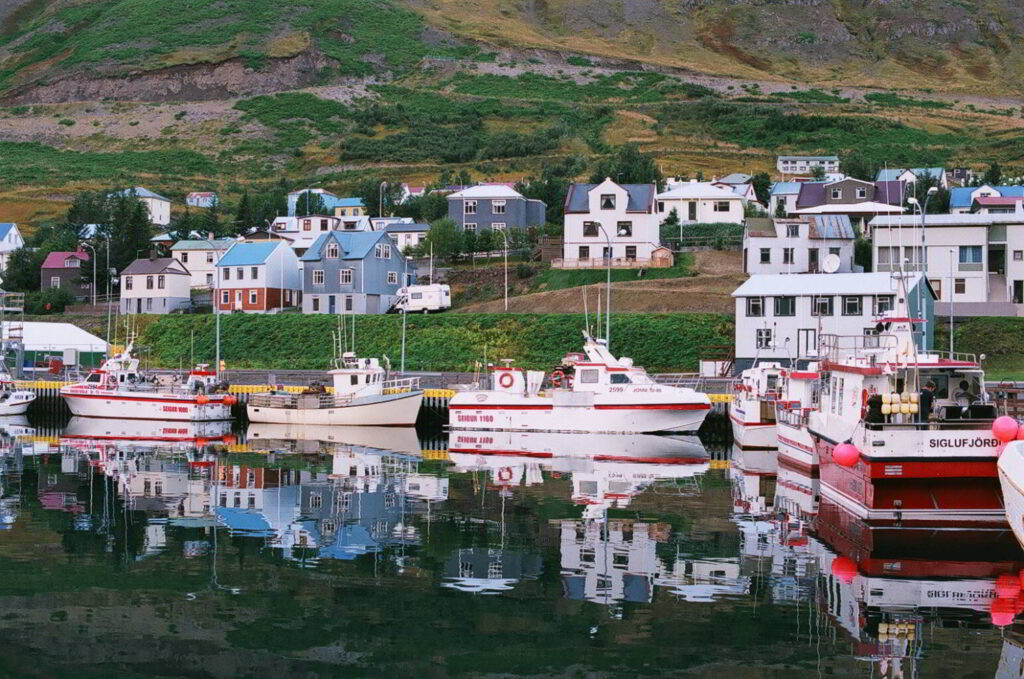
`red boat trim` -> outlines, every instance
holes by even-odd
[[[474,405],[450,405],[448,410],[552,410],[554,405],[513,404],[478,404]]]
[[[151,402],[181,405],[227,405],[223,403],[223,397],[216,398],[204,404],[200,404],[195,400],[190,400],[174,398],[135,397],[122,394],[113,391],[106,394],[95,394],[72,392],[62,392],[61,395],[66,398],[114,400],[125,400],[135,402]]]
[[[844,372],[869,376],[881,375],[883,370],[879,367],[853,366],[830,362],[823,363],[823,371]]]
[[[818,465],[810,464],[785,455],[780,452],[777,458],[779,465],[793,471],[799,472],[811,478],[812,480],[820,478],[820,471]]]
[[[449,447],[449,453],[464,454],[473,454],[503,456],[511,456],[537,458],[551,458],[555,456],[551,453],[525,451],[503,450],[484,450],[469,448],[453,448]]]
[[[817,379],[820,377],[820,373],[816,372],[806,371],[793,371],[789,373],[789,377],[796,379]]]
[[[638,404],[626,405],[604,404],[594,404],[595,410],[709,410],[711,406],[708,404],[695,403],[693,404]]]
[[[741,426],[748,427],[754,427],[775,426],[777,422],[746,422],[741,420],[737,418],[730,412],[730,420]]]
[[[143,442],[147,441],[166,442],[183,442],[207,440],[214,440],[213,438],[205,437],[187,436],[183,437],[163,436],[150,436],[146,435],[134,436],[102,435],[66,434],[60,436],[61,439],[81,440],[101,440],[136,441]]]
[[[605,455],[594,455],[592,459],[596,461],[612,461],[623,462],[646,463],[677,464],[706,464],[710,463],[710,458],[702,457],[651,457],[629,456]]]
[[[778,441],[782,442],[789,446],[812,454],[816,452],[814,448],[780,435],[777,437]]]

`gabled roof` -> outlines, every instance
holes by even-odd
[[[491,185],[477,185],[456,192],[449,195],[447,199],[453,199],[466,198],[470,199],[477,198],[490,198],[505,199],[524,198],[521,194],[513,188],[503,184],[493,184]]]
[[[299,259],[303,261],[318,261],[322,259],[321,253],[330,239],[339,244],[342,254],[342,259],[349,260],[360,260],[368,256],[375,245],[383,239],[387,239],[387,245],[393,244],[385,231],[361,231],[357,232],[329,231],[319,236]]]
[[[758,238],[773,238],[777,237],[776,225],[771,218],[747,218],[745,221],[745,232],[747,237]],[[782,221],[795,221],[793,220],[779,220]]]
[[[279,247],[287,247],[281,240],[261,242],[243,242],[237,243],[215,264],[219,266],[247,266],[264,264],[269,256]]]
[[[903,174],[908,171],[906,168],[890,168],[888,169],[880,169],[877,174],[876,181],[892,181],[896,180]],[[945,171],[942,167],[934,167],[932,168],[911,168],[909,171],[918,179],[928,175],[938,180]]]
[[[138,198],[150,198],[170,202],[170,200],[145,188],[140,186],[137,186],[132,189],[126,189],[115,192],[110,195],[129,195],[133,190]]]
[[[751,180],[751,175],[743,173],[731,173],[716,181],[723,183],[730,184],[748,184]]]
[[[822,183],[820,182],[777,182],[772,186],[771,195],[794,195],[799,194],[802,186],[808,183]]]
[[[0,222],[0,240],[6,237],[12,228],[16,228],[16,223],[4,223]]]
[[[221,239],[195,239],[181,240],[177,242],[170,248],[172,251],[195,250],[224,250],[231,246],[235,241],[229,238],[223,238]]]
[[[207,191],[205,192],[200,192],[194,191],[187,194],[187,198],[212,198],[216,196],[216,193]]]
[[[974,204],[985,207],[996,206],[1005,206],[1012,207],[1023,200],[1024,198],[1011,196],[980,196],[974,199]]]
[[[64,261],[70,257],[74,257],[82,261],[89,261],[90,258],[88,253],[84,251],[55,251],[49,253],[45,259],[41,268],[65,268]]]
[[[393,223],[386,226],[382,231],[389,233],[420,232],[428,232],[431,225],[423,223]]]
[[[688,182],[679,185],[668,191],[658,194],[656,198],[660,200],[688,199],[740,200],[740,197],[733,190],[714,186],[712,182]]]
[[[838,214],[836,215],[816,215],[808,217],[809,229],[809,239],[815,239],[852,240],[857,236],[848,215]]]
[[[969,208],[971,205],[971,194],[982,187],[979,186],[975,187],[955,187],[950,190],[950,208]],[[1024,186],[996,186],[991,188],[999,195],[1005,197],[1020,197],[1024,196]]]
[[[874,182],[875,194],[872,203],[886,203],[892,206],[902,205],[904,196],[904,181],[890,181],[888,182]],[[804,209],[817,207],[826,204],[826,184],[817,182],[802,183],[797,202],[797,209]],[[863,182],[859,180],[851,180],[863,183],[872,184],[872,182]],[[850,203],[859,205],[865,201]],[[890,208],[885,208],[887,212]]]
[[[347,197],[343,198],[339,198],[336,200],[331,202],[334,207],[365,207],[363,199],[355,197]]]
[[[619,186],[628,193],[627,212],[649,212],[652,208],[653,198],[656,192],[656,184],[627,184]],[[575,183],[570,185],[567,193],[565,205],[565,212],[574,213],[586,213],[589,209],[589,193],[599,185]]]
[[[816,294],[897,294],[901,287],[898,280],[892,274],[885,272],[868,272],[870,273],[796,274],[754,274],[732,293],[732,297],[761,296],[806,296]],[[907,285],[912,288],[923,275],[919,273],[908,275]]]
[[[158,258],[154,259],[144,258],[140,258],[135,260],[122,271],[120,275],[153,274],[168,274],[189,275],[187,271],[178,260],[171,258]]]
[[[302,194],[308,192],[316,194],[330,196],[334,197],[336,195],[331,192],[325,189],[319,188],[302,188],[304,189],[293,190],[288,193],[289,196]]]

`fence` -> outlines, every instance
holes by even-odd
[[[672,267],[672,260],[646,259],[614,258],[610,260],[606,258],[574,259],[555,258],[551,260],[551,267],[555,269],[604,269],[610,265],[614,269],[666,268]]]

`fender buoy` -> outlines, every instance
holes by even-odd
[[[869,393],[866,388],[862,390],[861,398],[862,404],[861,417],[862,419],[866,418],[868,411],[868,405]]]
[[[514,382],[514,379],[511,373],[505,372],[499,378],[499,385],[504,388],[508,388],[512,386]]]
[[[209,399],[206,395],[200,394],[196,399],[196,403],[199,405],[206,405],[209,401]]]
[[[512,478],[512,469],[509,467],[505,467],[498,470],[498,479],[501,481],[510,481]]]

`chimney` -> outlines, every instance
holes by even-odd
[[[207,235],[207,239],[211,241],[214,239],[214,234],[211,230]]]
[[[149,253],[149,257],[150,261],[155,261],[158,257],[158,255],[155,249],[151,249]]]

